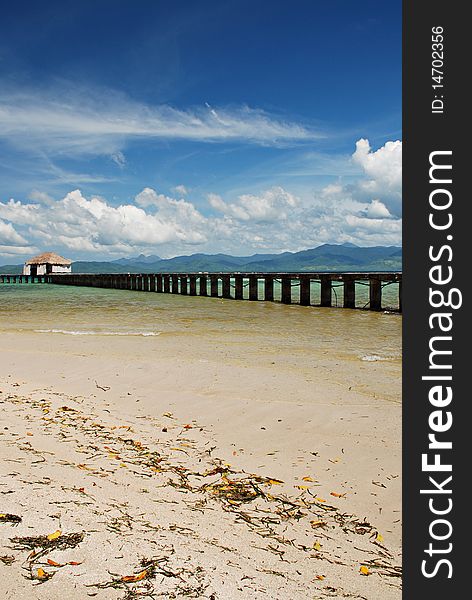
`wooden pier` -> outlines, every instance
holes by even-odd
[[[0,283],[8,284],[12,283],[19,284],[48,283],[49,283],[47,275],[33,275],[11,274],[0,274]]]
[[[136,274],[51,274],[39,276],[33,276],[13,274],[0,275],[0,283],[14,283],[23,284],[40,283],[61,285],[82,286],[161,293],[255,301],[279,301],[285,304],[297,304],[305,306],[360,308],[376,311],[385,309],[402,311],[402,274],[398,272],[351,273],[225,273],[166,273]],[[397,284],[398,292],[398,300],[395,306],[383,306],[383,289],[392,284]],[[368,294],[358,295],[359,286],[368,286]]]

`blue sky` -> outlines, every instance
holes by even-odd
[[[0,28],[0,261],[29,255],[33,251],[53,248],[73,258],[110,258],[142,252],[165,256],[203,251],[253,252],[295,250],[324,243],[349,241],[367,245],[401,243],[401,2],[302,1],[166,1],[50,0],[45,3],[20,0],[3,7]],[[141,230],[141,238],[130,229]]]

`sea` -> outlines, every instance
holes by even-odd
[[[140,337],[158,345],[161,337],[178,336],[187,340],[198,339],[209,344],[213,343],[243,346],[257,354],[257,348],[275,348],[288,350],[294,356],[314,350],[347,359],[368,362],[401,362],[401,314],[388,310],[378,312],[337,308],[308,307],[261,301],[255,302],[206,297],[197,297],[135,291],[40,284],[0,284],[0,333],[33,334],[47,339],[51,336],[99,336]],[[398,305],[396,286],[387,286],[384,291],[384,305],[394,308]],[[367,301],[368,287],[362,287],[357,295],[359,305]]]

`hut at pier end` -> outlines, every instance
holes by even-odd
[[[28,275],[35,276],[56,273],[70,273],[72,261],[52,252],[47,252],[38,255],[26,261],[23,270],[23,275]]]

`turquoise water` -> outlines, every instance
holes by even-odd
[[[273,302],[250,302],[122,290],[37,284],[0,284],[0,333],[22,332],[47,337],[52,335],[73,336],[140,336],[158,345],[163,336],[183,336],[189,340],[199,338],[207,343],[252,346],[255,353],[258,348],[285,348],[293,354],[301,353],[306,354],[315,350],[368,361],[388,360],[399,361],[401,357],[401,318],[399,314],[331,308],[304,307]]]

